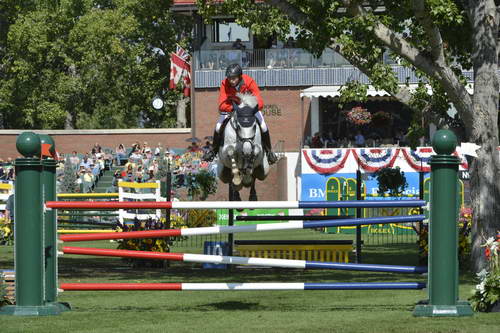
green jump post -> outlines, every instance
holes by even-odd
[[[43,237],[43,208],[41,179],[42,167],[42,162],[40,158],[41,144],[39,136],[32,132],[24,132],[17,137],[16,146],[20,154],[24,156],[15,160],[16,179],[15,184],[15,204],[14,211],[15,217],[14,221],[15,225],[15,260],[16,282],[16,305],[6,306],[0,308],[0,314],[28,316],[55,315],[60,313],[58,307],[52,304],[47,304],[44,299],[45,293]]]
[[[439,130],[434,135],[432,144],[436,155],[432,156],[430,161],[431,169],[431,184],[429,248],[428,290],[429,300],[415,307],[414,316],[429,317],[471,316],[473,312],[469,302],[458,300],[458,239],[457,216],[458,207],[456,198],[459,158],[450,154],[456,150],[457,139],[454,133],[448,130]]]
[[[56,210],[45,210],[43,218],[44,234],[44,253],[45,283],[45,293],[44,301],[48,304],[52,304],[56,306],[62,311],[70,310],[69,303],[57,303],[57,267],[58,263],[57,256],[57,217]],[[42,202],[49,201],[57,201],[56,184],[56,174],[57,162],[52,158],[43,155],[42,164],[41,182],[42,188]],[[51,136],[44,134],[39,134],[41,144],[50,144],[49,152],[54,156],[55,154],[55,142]]]

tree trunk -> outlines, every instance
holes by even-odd
[[[472,249],[471,258],[473,271],[477,272],[486,267],[486,260],[483,246],[485,238],[493,237],[500,229],[500,183],[499,179],[500,171],[499,153],[496,149],[498,145],[498,125],[499,83],[497,74],[498,66],[497,44],[498,24],[498,17],[494,0],[471,0],[470,4],[473,29],[472,35],[474,52],[472,56],[475,77],[474,82],[473,113],[472,124],[466,122],[467,131],[470,135],[470,140],[481,146],[477,153],[478,157],[473,160],[470,167],[471,181],[471,198],[473,211],[472,234]]]
[[[181,97],[183,98],[179,99],[177,104],[176,111],[177,118],[176,127],[179,128],[185,128],[187,127],[186,112],[187,104],[189,100],[189,97]]]

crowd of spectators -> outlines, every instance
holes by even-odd
[[[159,177],[159,173],[160,164],[163,164],[173,175],[173,184],[177,187],[181,187],[186,185],[187,177],[204,169],[209,170],[213,170],[212,165],[202,160],[203,153],[211,147],[211,143],[208,140],[203,147],[200,147],[197,141],[192,143],[185,149],[172,149],[159,143],[153,149],[146,141],[141,144],[138,142],[134,143],[131,148],[126,148],[123,144],[119,144],[116,148],[114,154],[115,158],[113,163],[124,167],[120,170],[115,171],[113,179],[112,185],[107,191],[116,193],[119,180],[134,182],[149,182],[156,181]]]
[[[163,165],[172,172],[173,184],[178,187],[186,186],[188,176],[196,173],[203,169],[215,172],[214,165],[202,160],[203,153],[211,148],[211,142],[207,140],[202,147],[196,140],[183,149],[172,149],[159,143],[152,148],[147,142],[140,143],[136,142],[130,148],[120,143],[115,149],[109,148],[102,148],[98,142],[88,151],[81,153],[74,151],[68,154],[61,154],[56,170],[58,193],[64,178],[66,163],[69,163],[75,175],[78,190],[83,193],[92,192],[103,173],[115,166],[121,166],[114,171],[112,184],[106,192],[117,192],[118,180],[134,182],[147,182],[156,181],[159,177],[158,172],[163,159]],[[0,181],[5,182],[14,180],[14,167],[11,158],[6,161],[0,160]]]
[[[365,132],[358,130],[354,133],[341,139],[333,135],[333,132],[315,132],[312,137],[306,137],[304,141],[304,148],[345,148],[370,147],[406,146],[408,143],[406,137],[403,133],[403,131],[399,129],[395,133],[394,137],[384,137],[380,134],[376,132]]]

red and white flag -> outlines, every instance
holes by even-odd
[[[191,74],[191,66],[189,62],[190,57],[187,51],[178,45],[177,45],[175,53],[171,53],[170,63],[171,61],[170,80],[169,85],[170,89],[175,89],[178,83],[182,80],[183,90],[185,96],[190,96]]]

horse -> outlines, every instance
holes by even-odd
[[[262,144],[260,127],[256,120],[255,113],[257,109],[257,98],[250,94],[238,94],[240,101],[238,105],[234,104],[234,109],[225,127],[223,134],[223,144],[219,152],[219,156],[217,164],[217,173],[220,180],[224,183],[229,184],[234,196],[234,200],[241,200],[239,192],[243,187],[250,187],[250,192],[249,201],[258,201],[254,180],[258,179],[262,181],[267,177],[269,170],[269,163]]]

